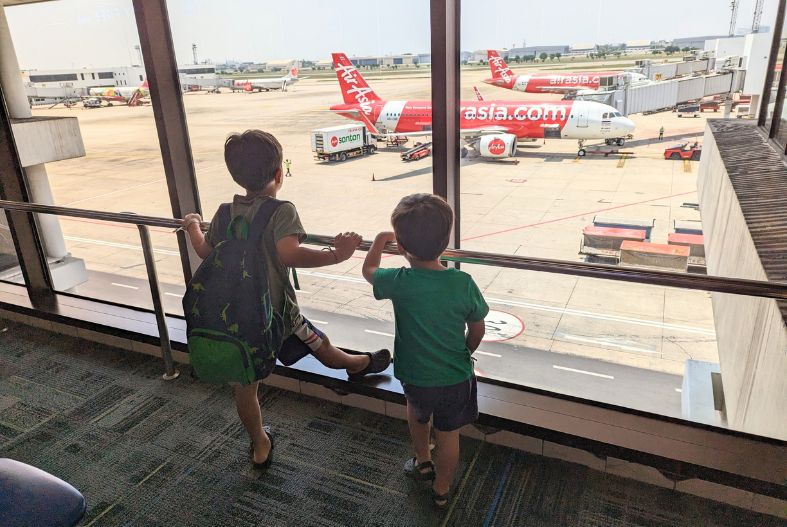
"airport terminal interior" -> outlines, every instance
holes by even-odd
[[[0,0],[0,468],[0,525],[269,526],[286,525],[651,526],[787,526],[787,108],[784,104],[787,29],[785,0],[698,1],[691,8],[674,0],[628,4],[561,0],[553,4],[420,0],[385,5],[357,0],[336,4],[165,0]],[[350,355],[389,348],[395,362],[362,378],[328,367],[308,353],[290,365],[280,359],[258,393],[262,416],[276,434],[269,467],[250,461],[249,437],[237,414],[233,386],[209,381],[192,368],[194,306],[184,310],[184,297],[202,286],[192,278],[202,262],[181,223],[186,214],[199,213],[205,231],[222,204],[245,192],[229,175],[224,152],[229,134],[257,128],[273,134],[283,147],[279,198],[295,205],[306,233],[302,246],[333,254],[336,234],[355,231],[364,239],[349,258],[324,266],[287,269],[302,314]],[[392,230],[391,213],[404,195],[436,193],[451,206],[455,218],[441,263],[470,275],[490,308],[467,374],[477,378],[478,419],[460,429],[460,460],[444,507],[426,482],[408,479],[402,465],[414,455],[396,352],[402,340],[392,302],[377,299],[362,270],[375,235]],[[380,267],[410,266],[398,249],[387,247]]]

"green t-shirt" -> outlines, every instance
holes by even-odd
[[[284,338],[288,337],[299,322],[301,317],[294,289],[289,279],[289,268],[283,265],[279,259],[276,244],[281,238],[291,235],[297,235],[302,243],[306,239],[306,234],[294,205],[290,203],[282,203],[274,213],[263,234],[262,251],[268,272],[268,282],[273,306],[280,306],[278,310],[284,321]],[[231,217],[243,214],[250,223],[261,206],[269,197],[265,196],[254,198],[236,195],[231,205]],[[214,247],[213,239],[218,243],[225,239],[225,233],[218,233],[218,222],[212,221],[206,236],[206,241]]]
[[[373,291],[376,299],[392,299],[395,317],[394,374],[400,381],[418,386],[445,386],[461,382],[469,378],[473,373],[471,354],[465,343],[465,323],[483,321],[489,310],[478,287],[467,273],[455,269],[435,270],[402,267],[398,268],[378,269],[373,278]]]

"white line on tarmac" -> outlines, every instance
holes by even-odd
[[[552,368],[566,371],[583,374],[588,375],[614,380],[614,377],[609,375],[592,372],[555,365],[554,364]]]
[[[600,339],[580,337],[568,334],[562,334],[562,337],[569,340],[588,343],[595,344],[605,347],[611,347],[621,349],[627,351],[642,352],[644,353],[659,354],[658,351],[648,349],[614,343],[608,339],[598,338]]]
[[[316,324],[327,325],[328,323],[329,322],[325,321],[313,319],[310,318],[309,321]]]
[[[388,337],[395,337],[395,335],[389,333],[372,330],[365,329],[364,332],[371,334],[383,336]]]
[[[485,300],[490,303],[526,308],[535,310],[602,320],[626,323],[636,325],[681,331],[706,335],[715,336],[715,331],[699,328],[653,321],[616,315],[595,313],[591,312],[567,308],[554,307],[524,302],[503,300],[494,298],[486,297]]]
[[[503,355],[477,350],[473,353],[477,354],[494,357],[497,358],[501,358],[502,356]]]
[[[123,288],[138,290],[140,288],[136,286],[135,286],[112,282],[111,285]]]
[[[487,297],[486,302],[515,307],[522,307],[538,311],[542,311],[587,318],[605,320],[626,323],[636,325],[688,332],[711,336],[715,336],[715,331],[706,329],[679,325],[622,316],[596,313],[566,308],[555,307],[525,302],[511,301]],[[302,275],[311,276],[333,280],[357,283],[366,283],[365,279],[326,273],[303,271],[298,272]]]
[[[357,278],[349,276],[338,275],[327,273],[316,272],[310,271],[303,271],[299,270],[298,275],[311,276],[333,280],[367,284],[366,280],[361,278]]]
[[[136,245],[98,240],[86,238],[70,236],[63,236],[67,240],[78,242],[112,247],[138,251],[142,251],[141,245]],[[154,248],[153,251],[155,253],[174,256],[178,256],[181,254],[177,251],[162,249],[158,249]]]
[[[169,292],[165,292],[164,295],[180,298],[184,297],[183,296],[182,294],[171,293]]]
[[[299,289],[297,291],[296,289],[296,294],[312,294],[312,292]],[[300,275],[300,272],[299,273]]]

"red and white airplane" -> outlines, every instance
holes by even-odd
[[[299,82],[299,72],[297,67],[292,67],[288,74],[284,76],[275,78],[243,79],[234,80],[231,87],[232,91],[239,90],[243,90],[247,92],[258,91],[265,91],[276,90],[287,91],[288,86]]]
[[[627,84],[644,81],[647,77],[638,73],[617,71],[597,72],[543,73],[536,73],[525,75],[514,74],[509,68],[503,58],[494,50],[488,50],[488,60],[492,77],[484,80],[485,83],[507,89],[531,93],[552,93],[567,94],[576,93],[584,90],[595,91],[610,87],[615,84]]]
[[[460,102],[460,133],[465,140],[462,157],[468,154],[467,146],[472,147],[482,157],[497,158],[512,157],[516,154],[517,140],[546,138],[563,139],[575,139],[579,141],[578,155],[585,156],[583,141],[591,139],[603,139],[609,144],[615,143],[622,146],[635,128],[634,123],[610,106],[592,101],[564,101],[544,102],[475,100]],[[344,104],[332,105],[330,110],[350,119],[364,123],[374,136],[431,136],[432,118],[432,104],[430,100],[385,101],[374,92],[344,53],[333,53],[333,62],[344,100]]]

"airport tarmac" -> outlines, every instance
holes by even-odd
[[[697,162],[667,161],[661,156],[665,147],[686,140],[701,140],[706,118],[722,114],[704,113],[699,119],[679,119],[673,112],[630,116],[637,126],[633,140],[621,149],[628,154],[577,158],[577,142],[557,139],[522,144],[514,163],[464,159],[461,164],[462,248],[577,261],[582,229],[595,215],[654,220],[653,242],[665,243],[674,220],[699,219],[699,211],[683,205],[696,202]],[[381,148],[377,154],[336,164],[314,162],[309,143],[309,130],[344,123],[345,120],[325,110],[342,99],[335,79],[304,79],[289,92],[188,94],[184,98],[202,206],[207,218],[238,190],[223,167],[223,142],[229,133],[257,127],[275,133],[292,163],[293,177],[286,179],[280,198],[295,202],[307,231],[326,235],[354,229],[368,239],[388,228],[390,212],[401,197],[414,192],[431,192],[431,158],[405,163],[399,158],[400,149]],[[718,362],[710,294],[702,292],[480,266],[467,265],[501,323],[491,329],[498,346],[535,350],[681,376],[687,359]],[[152,108],[34,109],[34,115],[78,116],[87,157],[47,165],[57,205],[171,217]],[[146,276],[136,228],[73,218],[61,219],[69,250],[97,274],[76,292],[118,301],[131,294],[141,299],[139,280]],[[331,268],[301,271],[299,300],[306,310],[359,318],[358,331],[379,323],[391,330],[391,304],[373,300],[370,287],[360,277],[362,254]],[[176,313],[183,288],[175,235],[164,229],[152,229],[161,281],[168,284],[168,307]],[[378,94],[387,99],[429,99],[429,70],[377,79],[375,74],[363,74]],[[488,100],[546,100],[560,97],[506,91],[481,84],[488,71],[463,72],[462,98],[473,98],[472,86],[478,86]],[[526,366],[522,361],[505,361],[506,352],[495,358],[493,372],[506,372],[510,381]],[[332,339],[339,345],[355,340],[329,328]],[[402,265],[401,257],[386,258],[385,265]],[[661,125],[666,137],[661,143],[657,139]]]

